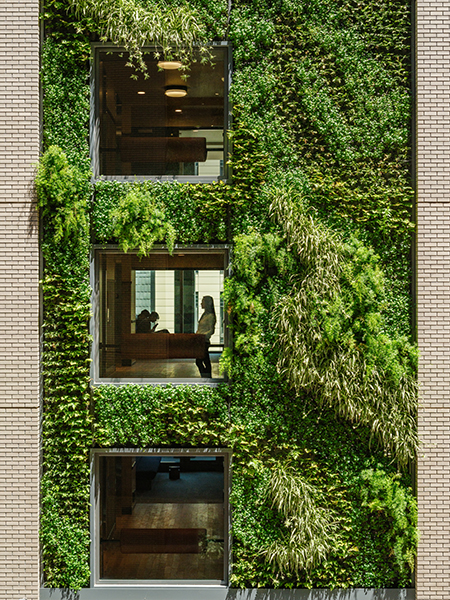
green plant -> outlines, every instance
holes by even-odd
[[[407,584],[409,573],[413,569],[419,538],[419,533],[417,527],[417,501],[401,484],[401,474],[388,474],[381,469],[368,469],[361,473],[363,484],[358,490],[363,506],[369,508],[373,516],[383,514],[389,521],[389,528],[387,534],[387,538],[390,549],[390,553],[393,557],[398,568],[403,585]]]
[[[133,189],[135,194],[145,196],[151,206],[157,206],[166,216],[171,215],[166,219],[176,231],[176,243],[210,243],[227,241],[228,214],[230,190],[223,182],[214,183],[205,185],[189,184],[182,184],[170,182],[146,182],[130,184],[125,184],[114,181],[97,181],[95,188],[95,201],[93,205],[92,216],[93,228],[98,242],[106,243],[114,241],[114,231],[115,221],[112,214],[121,202],[127,212],[127,203],[124,199],[128,192]],[[139,230],[139,222],[136,222],[136,229]]]
[[[92,443],[89,382],[90,352],[89,320],[90,314],[89,261],[89,216],[90,174],[68,164],[67,158],[60,148],[52,146],[42,155],[36,182],[44,229],[42,244],[44,270],[42,282],[43,304],[42,343],[43,395],[42,442],[41,521],[41,536],[48,585],[59,585],[77,589],[87,584],[89,579],[89,535],[88,531],[89,513],[89,448]]]
[[[280,512],[284,519],[284,531],[280,539],[272,541],[268,547],[261,550],[267,560],[275,565],[280,572],[286,572],[297,573],[302,570],[309,570],[325,559],[332,548],[338,541],[336,518],[331,511],[319,506],[317,499],[318,494],[314,487],[296,473],[292,467],[278,466],[272,472],[268,488],[268,496],[272,501],[272,505]]]
[[[304,4],[290,0],[240,2],[231,6],[220,0],[164,1],[70,2],[44,0],[45,33],[42,80],[44,89],[44,143],[64,148],[69,165],[80,171],[60,170],[64,193],[57,202],[59,176],[54,177],[41,209],[44,223],[43,457],[42,534],[46,585],[78,587],[87,585],[89,492],[88,452],[91,446],[216,446],[232,448],[233,559],[231,584],[238,587],[307,588],[392,587],[410,585],[415,521],[414,504],[404,466],[393,461],[415,453],[416,349],[410,342],[409,297],[412,193],[409,172],[409,3],[405,0],[341,0],[312,0]],[[154,15],[174,14],[159,30],[175,36],[174,55],[185,42],[188,55],[197,42],[226,37],[234,44],[232,156],[233,184],[124,183],[97,180],[91,204],[89,190],[72,195],[69,190],[88,170],[89,91],[87,62],[91,36],[106,36],[130,49],[133,66],[142,67],[141,43],[155,43],[149,12],[156,6]],[[226,281],[225,306],[231,309],[234,345],[221,357],[232,377],[229,384],[219,388],[121,385],[89,389],[89,240],[148,250],[154,242],[168,243],[174,234],[178,244],[233,242],[232,277]],[[328,527],[323,512],[325,508],[339,527],[326,551]],[[307,548],[323,549],[323,556],[305,569]],[[313,511],[295,505],[305,488]],[[278,482],[286,494],[273,505]],[[310,536],[299,524],[311,523]]]
[[[185,62],[194,59],[194,47],[205,40],[205,31],[201,23],[198,19],[195,10],[186,3],[179,6],[162,6],[156,2],[146,6],[135,0],[68,0],[67,8],[74,11],[77,17],[88,17],[96,23],[103,41],[111,40],[115,44],[124,47],[129,53],[129,64],[148,75],[143,55],[143,47],[150,45],[155,45],[168,61],[176,57]],[[206,48],[202,47],[203,53],[206,57]]]
[[[66,506],[61,506],[54,482],[44,491],[42,501],[41,535],[42,557],[46,564],[46,582],[48,586],[62,587],[77,591],[85,586],[89,580],[89,557],[90,537],[85,523],[80,524],[67,510]]]
[[[45,152],[52,146],[63,148],[69,164],[79,168],[83,173],[90,170],[89,149],[89,102],[90,98],[89,79],[89,73],[86,67],[86,62],[90,52],[89,43],[78,40],[79,45],[75,45],[67,40],[57,41],[52,37],[48,37],[43,42],[41,60],[42,64],[41,73],[42,87],[44,91],[42,100],[43,122],[43,143]]]
[[[42,210],[42,215],[51,225],[54,232],[54,239],[56,243],[73,236],[77,238],[84,234],[88,225],[87,206],[90,189],[90,172],[82,172],[76,167],[70,166],[66,156],[58,146],[51,146],[44,154],[39,162],[35,181],[39,206]]]
[[[170,252],[173,251],[175,239],[175,230],[162,209],[154,204],[152,197],[145,188],[135,185],[128,192],[126,196],[122,198],[112,212],[111,217],[113,221],[113,235],[120,240],[121,248],[126,252],[137,247],[139,256],[145,256],[150,252],[155,242],[165,242]]]
[[[291,250],[297,254],[299,271],[290,294],[280,299],[277,316],[282,349],[278,361],[278,368],[298,394],[305,391],[313,395],[318,402],[333,407],[337,414],[357,423],[368,425],[376,439],[393,458],[404,464],[415,455],[418,445],[416,423],[418,391],[416,377],[417,351],[403,336],[388,336],[384,327],[383,310],[384,281],[375,255],[354,238],[345,244],[335,233],[319,223],[302,207],[301,198],[289,197],[289,189],[275,191],[272,207],[275,216],[284,230]]]

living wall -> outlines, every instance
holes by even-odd
[[[410,264],[412,191],[410,183],[410,5],[404,0],[312,0],[308,2],[249,0],[233,2],[230,13],[224,0],[183,2],[45,0],[43,14],[45,29],[42,66],[45,151],[38,169],[37,188],[43,224],[44,292],[44,381],[42,519],[41,534],[46,586],[77,589],[89,585],[89,451],[91,447],[232,447],[232,587],[409,587],[417,540],[415,501],[407,468],[416,451],[416,349],[411,336]],[[226,281],[225,299],[232,316],[234,346],[223,359],[231,382],[216,388],[193,386],[89,386],[89,252],[92,239],[100,243],[113,242],[145,252],[156,242],[185,244],[221,242],[233,243],[233,276]],[[195,43],[227,38],[233,45],[231,182],[207,184],[91,182],[89,167],[89,40],[94,37],[128,43],[137,70],[141,69],[139,45],[155,40],[187,55]]]

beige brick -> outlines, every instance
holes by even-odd
[[[0,423],[0,523],[1,539],[0,582],[0,600],[37,600],[39,592],[39,548],[38,544],[39,486],[39,296],[38,290],[39,264],[37,220],[32,203],[33,199],[32,188],[34,166],[39,156],[39,45],[38,0],[22,1],[0,0],[0,289],[0,408],[2,417]]]
[[[416,578],[416,600],[448,600],[450,587],[450,453],[449,441],[450,421],[450,284],[450,135],[449,74],[450,40],[448,33],[450,25],[450,5],[445,2],[428,2],[418,0],[417,5],[417,195],[418,199],[417,272],[417,319],[418,339],[421,352],[419,374],[421,385],[421,404],[419,412],[419,433],[422,443],[418,464],[419,527],[421,531]]]

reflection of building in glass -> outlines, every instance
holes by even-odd
[[[131,332],[135,333],[133,315],[135,320],[141,311],[146,310],[150,312],[156,311],[159,316],[157,330],[166,329],[173,333],[195,333],[197,325],[202,313],[201,304],[202,297],[208,295],[213,298],[216,309],[217,323],[215,332],[211,339],[212,344],[223,344],[223,310],[221,298],[224,278],[223,270],[188,270],[156,271],[132,270],[132,306],[131,310],[132,318]]]

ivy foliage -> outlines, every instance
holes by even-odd
[[[44,400],[42,429],[43,467],[41,494],[41,539],[43,556],[46,563],[46,585],[78,589],[89,582],[89,449],[92,443],[90,407],[89,375],[90,361],[88,324],[90,316],[89,259],[89,225],[88,210],[90,195],[90,174],[70,165],[67,158],[60,148],[52,146],[43,156],[38,167],[36,187],[44,228],[42,247],[44,262],[42,289],[44,301],[43,312],[43,338],[42,359]]]
[[[92,219],[96,241],[100,243],[106,243],[117,239],[123,227],[128,227],[128,225],[120,225],[119,221],[126,219],[130,228],[133,228],[133,210],[138,210],[141,217],[147,210],[146,206],[155,206],[161,213],[160,219],[168,231],[176,230],[176,243],[224,243],[227,239],[228,213],[228,200],[230,192],[225,184],[221,182],[200,186],[196,185],[160,182],[153,184],[148,182],[125,184],[112,181],[98,181],[95,188],[95,200],[92,211]],[[131,236],[127,247],[138,248],[143,244],[150,231],[148,227],[140,227],[140,221],[137,217],[132,235],[130,229],[123,229],[124,237]],[[127,195],[131,202],[126,199]]]
[[[179,386],[100,386],[94,390],[95,443],[103,447],[184,447],[188,438],[194,447],[227,447],[233,450],[233,480],[231,500],[233,509],[233,564],[232,585],[239,587],[361,587],[365,581],[378,588],[381,582],[388,586],[407,585],[409,575],[399,577],[392,532],[399,531],[405,551],[413,552],[417,533],[414,524],[415,499],[389,460],[370,451],[368,444],[369,431],[347,427],[345,421],[336,420],[331,412],[292,411],[292,398],[282,390],[282,381],[270,372],[270,358],[265,365],[273,378],[249,373],[231,386],[215,388]],[[374,472],[397,485],[396,491],[402,499],[401,510],[394,510],[382,490],[379,497],[384,510],[380,512],[371,511],[363,498],[375,499],[383,485],[373,488],[367,481],[367,473]],[[326,560],[313,561],[312,550],[326,552]],[[298,485],[308,496],[308,501],[298,493]],[[264,359],[259,358],[256,364],[261,368]],[[248,388],[249,379],[254,382],[254,389]],[[277,404],[272,401],[278,391]],[[409,527],[404,523],[405,514]]]
[[[232,492],[233,528],[232,586],[240,587],[309,588],[409,586],[417,542],[416,507],[404,464],[416,449],[416,350],[410,339],[409,259],[412,194],[409,176],[409,4],[404,0],[313,0],[305,4],[289,0],[238,0],[228,16],[226,1],[157,2],[144,0],[73,1],[45,0],[46,37],[43,58],[45,149],[57,144],[66,151],[66,157],[53,148],[42,160],[40,202],[44,220],[44,455],[42,534],[46,585],[76,589],[88,584],[88,453],[90,447],[227,447],[233,450]],[[93,203],[89,204],[88,147],[89,98],[87,62],[90,34],[126,45],[134,65],[142,68],[140,44],[160,39],[176,51],[190,53],[196,40],[227,37],[234,45],[232,156],[228,158],[233,183],[200,184],[95,182]],[[232,275],[227,281],[223,297],[231,313],[234,347],[223,352],[222,361],[232,380],[224,387],[101,386],[89,392],[88,280],[89,224],[96,243],[114,243],[146,253],[155,242],[187,244],[233,242]],[[156,38],[150,13],[172,15],[162,26],[168,37]]]
[[[48,150],[52,146],[64,147],[64,152],[70,165],[78,168],[85,172],[90,170],[89,151],[89,76],[85,61],[89,53],[89,47],[80,49],[66,39],[56,42],[54,38],[48,37],[43,41],[41,79],[44,92],[42,106],[43,118],[46,125],[43,131],[43,140],[44,150]]]

